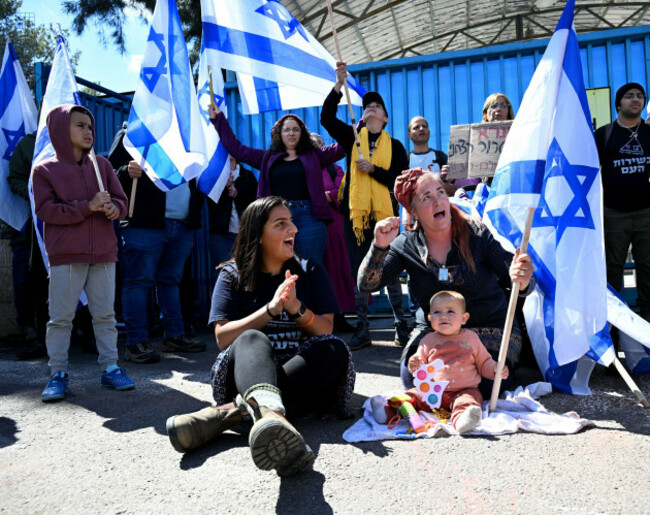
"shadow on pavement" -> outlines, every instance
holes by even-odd
[[[8,446],[12,445],[18,441],[18,439],[16,436],[19,431],[17,428],[17,424],[14,420],[7,417],[0,417],[0,448],[8,447]]]

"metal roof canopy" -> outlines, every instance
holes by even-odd
[[[564,0],[332,0],[335,23],[343,58],[349,64],[361,63],[517,42],[551,37],[565,4]],[[650,2],[622,0],[576,0],[574,24],[578,33],[650,24]],[[336,58],[336,52],[326,0],[281,0],[285,6]]]

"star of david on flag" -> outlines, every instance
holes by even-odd
[[[157,0],[145,49],[140,75],[130,112],[124,146],[131,155],[142,167],[152,181],[163,191],[167,191],[198,176],[207,165],[204,130],[178,11],[174,0]]]
[[[7,181],[9,173],[9,161],[20,139],[27,134],[35,132],[37,127],[37,110],[13,46],[11,42],[7,41],[3,56],[2,66],[0,70],[0,218],[16,230],[22,230],[29,218],[30,208],[28,201],[12,192]]]
[[[608,365],[614,357],[607,327],[606,277],[602,219],[602,190],[598,158],[583,79],[577,36],[573,26],[574,0],[569,0],[525,94],[501,155],[486,205],[483,219],[505,248],[512,251],[521,243],[527,208],[536,208],[528,249],[535,266],[536,289],[526,298],[524,310],[528,331],[539,366],[554,389],[570,393],[589,394],[588,381],[595,360]]]
[[[222,67],[237,72],[239,87],[245,115],[274,110],[284,110],[321,105],[336,81],[335,60],[327,51],[293,16],[279,1],[275,0],[202,0],[203,45],[207,54],[214,54]],[[348,84],[353,104],[360,106],[365,89],[349,75]]]

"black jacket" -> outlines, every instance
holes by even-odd
[[[233,199],[228,194],[225,188],[217,203],[211,200],[208,201],[209,215],[209,230],[210,234],[225,234],[229,233],[229,224],[231,215]],[[258,183],[254,175],[251,171],[240,166],[239,177],[234,181],[234,185],[238,193],[234,200],[235,204],[235,209],[240,217],[247,206],[256,199],[257,187]]]
[[[130,227],[160,229],[165,228],[165,218],[166,200],[165,193],[158,188],[144,172],[137,184],[133,217],[128,217],[120,222],[120,228]],[[121,129],[116,135],[108,155],[109,160],[114,168],[130,203],[131,191],[133,182],[128,173],[128,163],[134,159],[126,150],[123,144],[125,129]],[[201,227],[201,210],[204,200],[204,195],[199,192],[197,188],[196,180],[189,181],[190,194],[189,213],[185,221],[191,229],[197,229]]]

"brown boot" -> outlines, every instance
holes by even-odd
[[[298,431],[286,420],[279,390],[275,386],[267,384],[260,384],[252,387],[244,394],[243,399],[239,395],[236,402],[240,406],[245,406],[255,422],[249,434],[249,443],[253,460],[256,466],[263,470],[275,469],[280,476],[290,476],[302,470],[315,456]]]
[[[170,417],[166,423],[167,432],[171,443],[175,450],[182,453],[201,446],[236,424],[245,420],[250,420],[250,416],[246,411],[238,408],[233,402],[219,407],[211,406],[193,413]]]

